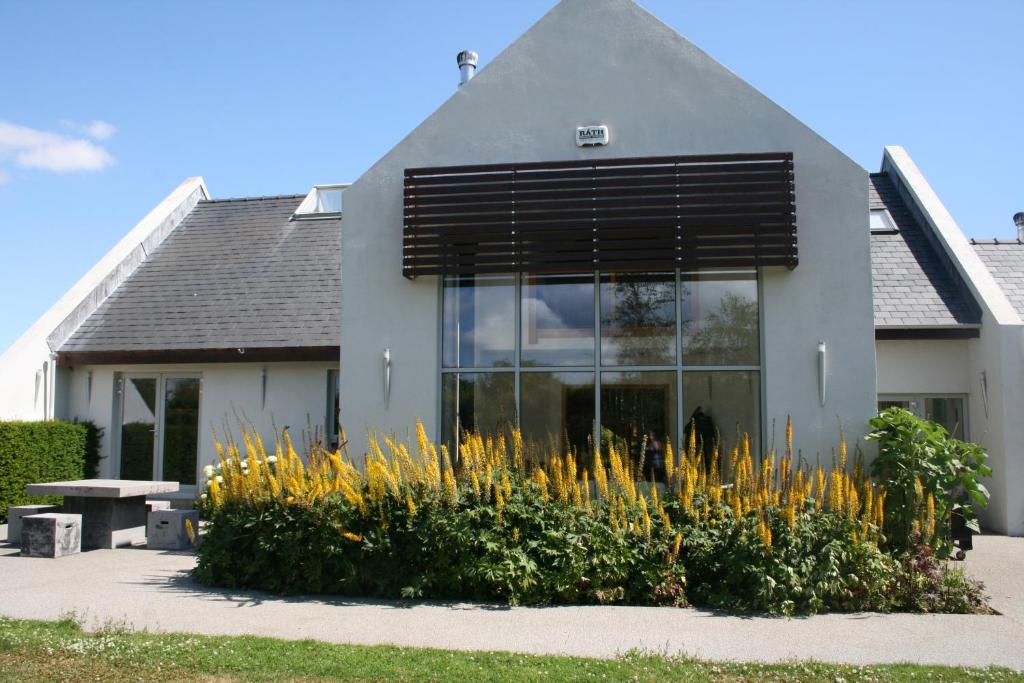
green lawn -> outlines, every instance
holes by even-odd
[[[186,634],[147,634],[109,627],[97,633],[84,633],[74,618],[56,622],[24,621],[0,618],[0,681],[194,681],[325,680],[356,681],[539,681],[543,680],[710,681],[994,681],[1024,680],[1024,676],[1005,669],[973,669],[903,665],[855,667],[812,663],[777,665],[726,664],[635,654],[615,660],[376,646],[348,646],[309,641],[289,641],[251,637],[210,637]]]

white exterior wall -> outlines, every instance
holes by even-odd
[[[225,426],[237,437],[241,437],[236,414],[254,423],[268,448],[274,443],[274,424],[280,430],[288,426],[298,449],[309,422],[323,436],[328,412],[328,370],[337,369],[337,364],[324,362],[297,362],[293,363],[244,363],[101,366],[78,366],[68,372],[67,419],[89,420],[104,428],[101,444],[100,476],[117,478],[120,462],[111,448],[113,432],[119,427],[114,411],[115,401],[114,374],[199,374],[202,378],[200,405],[198,469],[215,461],[214,432],[223,437]],[[261,406],[262,368],[266,368],[266,406]],[[87,389],[90,371],[92,375],[91,400]]]
[[[153,248],[163,240],[183,219],[199,200],[209,198],[203,179],[195,176],[185,180],[123,237],[116,245],[0,356],[0,420],[38,420],[59,417],[65,408],[61,397],[66,379],[62,370],[55,371],[53,353],[81,321],[94,311],[118,284],[124,281]]]
[[[986,448],[994,475],[986,483],[992,495],[989,509],[981,514],[983,525],[998,532],[1024,536],[1024,391],[1024,323],[923,175],[903,148],[892,146],[885,149],[881,169],[890,173],[911,205],[915,206],[982,310],[980,337],[969,342],[965,369],[970,389],[969,416],[971,439]]]
[[[764,366],[762,377],[767,437],[773,421],[780,431],[788,414],[794,417],[798,446],[805,454],[828,453],[838,439],[837,416],[857,442],[875,405],[875,376],[866,173],[806,126],[629,0],[565,0],[456,92],[454,68],[451,98],[346,191],[342,250],[341,413],[350,435],[358,436],[373,427],[405,432],[419,416],[434,434],[439,424],[439,287],[436,276],[408,281],[401,276],[403,173],[407,167],[667,155],[792,151],[795,156],[797,218],[800,264],[795,270],[767,269],[762,273]],[[612,141],[608,147],[579,149],[573,144],[576,125],[609,124]],[[828,382],[825,406],[819,403],[817,357],[819,339],[828,344]],[[384,409],[382,352],[390,348],[393,372],[390,408]]]
[[[877,390],[879,395],[888,394],[969,394],[972,388],[969,363],[970,359],[970,342],[966,340],[945,340],[919,341],[899,340],[895,341],[880,341],[876,342],[877,364]]]

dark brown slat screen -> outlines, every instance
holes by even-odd
[[[792,153],[771,153],[619,159],[406,169],[404,199],[403,273],[407,278],[422,275],[515,272],[550,272],[627,271],[797,265],[793,160]]]

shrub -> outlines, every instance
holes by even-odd
[[[845,442],[841,441],[836,466],[829,472],[793,460],[792,427],[787,425],[786,451],[780,459],[770,452],[756,467],[746,439],[725,455],[715,449],[707,463],[695,439],[678,459],[667,450],[664,485],[636,481],[643,465],[623,458],[613,444],[581,466],[573,454],[550,453],[542,463],[533,462],[517,431],[489,438],[468,434],[460,447],[461,460],[453,466],[444,448],[436,449],[418,424],[416,445],[373,436],[362,466],[357,468],[344,452],[328,452],[315,445],[305,461],[294,450],[286,431],[270,456],[256,434],[245,433],[242,446],[230,441],[220,449],[220,464],[207,468],[206,492],[200,505],[209,521],[195,576],[206,584],[276,591],[509,602],[513,604],[578,603],[684,604],[688,597],[695,603],[737,611],[762,610],[783,615],[831,610],[889,610],[913,603],[893,599],[893,589],[906,575],[901,561],[880,549],[886,494],[865,476],[859,462],[847,473]]]
[[[933,545],[940,557],[948,556],[952,546],[949,536],[951,514],[961,516],[968,528],[978,532],[977,516],[973,506],[987,507],[988,493],[979,478],[992,475],[992,470],[985,464],[986,454],[980,446],[955,439],[939,424],[921,419],[903,408],[888,408],[868,422],[874,430],[865,437],[878,442],[879,454],[872,464],[872,473],[884,487],[887,495],[884,529],[888,545],[896,550],[909,551],[920,545]]]
[[[6,522],[8,507],[33,503],[59,502],[60,498],[29,496],[25,492],[25,487],[32,483],[79,479],[83,477],[87,446],[88,430],[84,425],[53,421],[39,422],[0,422],[0,521]]]

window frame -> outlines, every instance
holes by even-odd
[[[880,412],[878,404],[882,402],[908,402],[908,411],[922,419],[928,419],[925,410],[925,400],[930,399],[957,399],[961,401],[963,420],[961,428],[964,441],[970,441],[970,413],[969,394],[954,392],[950,393],[880,393],[876,395],[876,409]]]
[[[164,456],[166,379],[198,379],[198,424],[201,429],[205,416],[205,384],[203,372],[198,370],[168,371],[146,371],[120,370],[113,373],[113,392],[111,424],[110,478],[120,479],[122,460],[121,446],[123,421],[124,383],[132,379],[153,379],[156,383],[156,402],[154,414],[154,449],[152,465],[154,476],[163,476]],[[202,432],[200,428],[198,435],[196,458],[196,484],[180,484],[178,492],[165,495],[170,498],[194,498],[198,496],[201,477],[201,460]]]
[[[321,191],[337,191],[341,194],[350,184],[338,183],[334,184],[328,184],[316,185],[310,190],[291,216],[291,220],[316,220],[335,219],[343,216],[343,211],[331,212],[317,211],[318,196]]]
[[[893,218],[888,209],[882,208],[869,209],[869,232],[872,234],[897,234],[899,230]],[[871,225],[871,219],[875,216],[880,216],[883,223],[881,227],[875,227]]]
[[[675,398],[676,410],[673,446],[678,452],[683,448],[685,426],[683,382],[684,372],[756,372],[758,386],[756,423],[747,427],[757,444],[762,444],[765,430],[764,309],[762,268],[724,268],[700,270],[675,269],[675,332],[676,360],[674,364],[648,365],[601,365],[601,271],[593,271],[594,341],[594,364],[578,366],[554,365],[522,365],[522,344],[523,280],[532,273],[510,273],[515,285],[513,366],[509,367],[444,367],[444,293],[446,280],[460,276],[439,276],[437,285],[438,311],[437,351],[438,385],[436,395],[437,435],[444,433],[443,376],[447,374],[474,373],[514,373],[515,424],[519,424],[522,410],[521,374],[533,372],[592,372],[594,379],[594,420],[593,435],[594,443],[600,443],[602,373],[674,372],[676,376]],[[758,314],[757,327],[757,364],[715,365],[685,365],[683,361],[683,280],[686,275],[710,274],[754,275]],[[453,458],[458,458],[458,438],[454,438]]]

